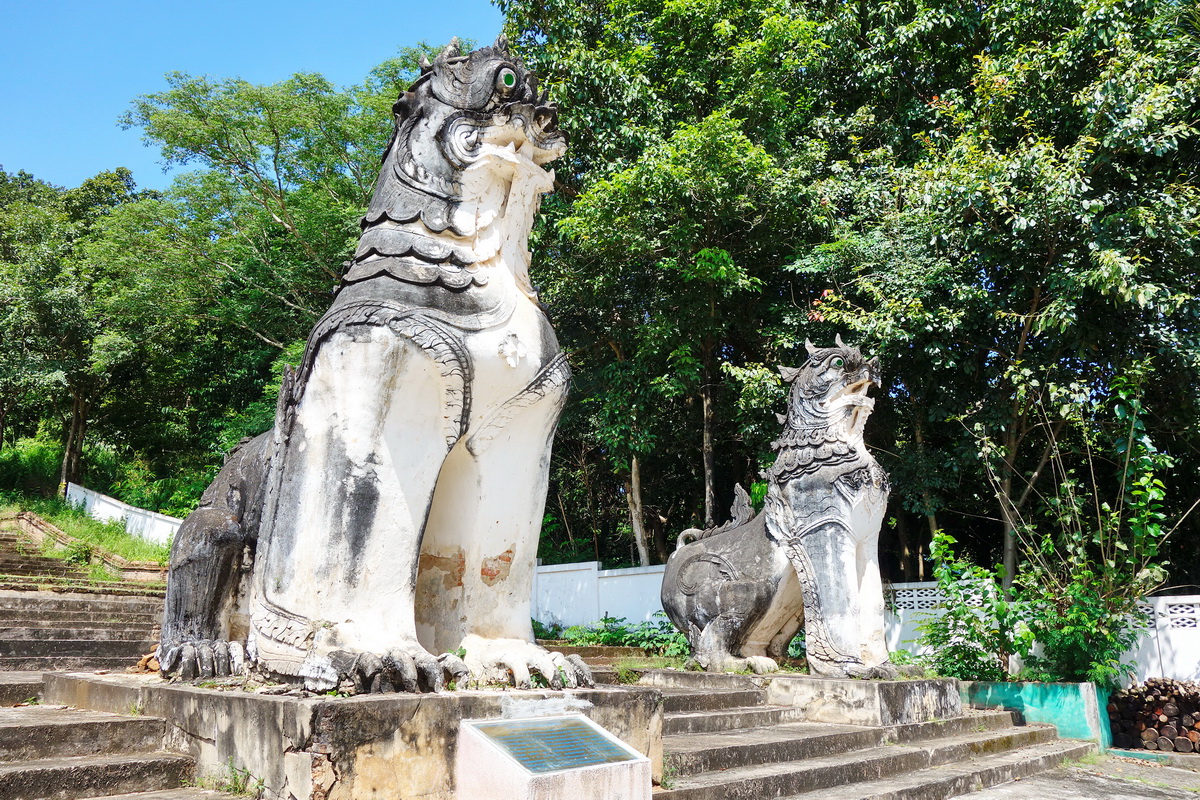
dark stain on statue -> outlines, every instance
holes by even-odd
[[[344,535],[348,550],[350,574],[356,578],[360,575],[364,565],[365,550],[372,533],[372,523],[376,518],[380,498],[379,483],[375,468],[378,459],[372,455],[368,466],[361,474],[348,477],[348,491],[346,495],[346,513],[338,517],[345,520]]]

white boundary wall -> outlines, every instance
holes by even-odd
[[[624,569],[602,570],[598,561],[560,565],[539,565],[535,574],[533,594],[533,617],[543,624],[560,626],[587,625],[598,621],[603,617],[625,618],[631,625],[645,621],[662,609],[659,597],[665,565]]]
[[[73,505],[82,507],[92,518],[101,521],[125,520],[127,532],[160,544],[166,544],[177,530],[182,520],[131,506],[106,495],[85,488],[72,483],[67,483],[66,501]]]

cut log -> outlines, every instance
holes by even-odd
[[[1140,736],[1143,741],[1156,741],[1160,736],[1158,729],[1148,727],[1141,732]]]
[[[1182,753],[1191,753],[1194,749],[1192,741],[1187,737],[1176,737],[1173,742],[1175,751]]]
[[[1158,749],[1165,752],[1170,752],[1174,750],[1174,744],[1173,740],[1164,736],[1159,738],[1157,741]]]
[[[1178,729],[1172,725],[1165,725],[1160,728],[1160,735],[1165,738],[1174,739],[1179,736]]]

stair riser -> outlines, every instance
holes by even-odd
[[[765,700],[765,693],[759,690],[738,691],[685,694],[668,694],[663,696],[665,713],[712,711],[751,706],[762,705]]]
[[[73,640],[114,641],[156,641],[157,626],[138,626],[136,627],[109,627],[99,628],[91,627],[73,630],[58,628],[4,628],[0,634],[6,642],[48,640],[69,638]]]
[[[96,582],[73,579],[63,579],[42,577],[24,578],[9,577],[0,578],[0,592],[42,595],[46,593],[78,595],[82,594],[98,597],[160,600],[165,595],[165,586],[161,583],[123,582]]]
[[[0,774],[0,800],[37,800],[42,797],[62,800],[174,788],[186,779],[190,779],[192,772],[190,760],[181,756],[151,760],[138,760],[120,764],[67,766],[52,768],[29,768],[14,773]]]
[[[754,727],[767,727],[779,724],[804,721],[805,715],[804,710],[799,708],[767,708],[757,709],[751,708],[684,716],[665,715],[663,721],[663,734],[706,733],[726,731]]]
[[[1012,714],[1008,712],[985,712],[952,719],[896,726],[888,730],[886,740],[891,743],[906,744],[947,737],[963,735],[974,732],[994,731],[1012,727],[1016,724]]]
[[[879,729],[865,729],[857,732],[805,737],[789,741],[721,747],[687,753],[665,754],[664,763],[674,770],[678,776],[694,775],[698,773],[827,756],[879,746],[883,741],[883,731]]]
[[[153,640],[129,641],[100,641],[71,639],[73,640],[46,640],[0,641],[0,658],[43,658],[66,657],[116,657],[135,655],[135,659],[148,652],[156,646],[157,642]]]
[[[968,744],[943,746],[935,749],[930,762],[930,766],[957,763],[976,757],[997,754],[1036,744],[1048,742],[1058,737],[1054,728],[1048,726],[1014,729],[1011,733]]]
[[[773,774],[698,787],[674,789],[656,795],[654,800],[759,800],[809,792],[861,781],[874,780],[890,775],[922,769],[928,765],[927,753],[919,751],[904,751],[882,757],[866,760],[849,760],[842,764],[805,769],[788,769],[782,764],[780,771]]]
[[[861,800],[946,800],[976,791],[1034,775],[1057,767],[1066,761],[1081,758],[1094,751],[1094,745],[1081,743],[1079,747],[1064,753],[1037,757],[1016,763],[982,769],[968,775],[959,775],[939,781],[892,792],[864,796]]]
[[[135,666],[144,653],[117,657],[86,656],[82,657],[8,657],[0,658],[0,672],[7,671],[79,671],[112,670],[122,671],[129,667]]]
[[[666,688],[691,689],[697,691],[716,691],[740,689],[745,690],[755,690],[760,688],[753,678],[746,676],[717,673],[671,671],[649,671],[638,681],[639,685]]]
[[[42,683],[22,683],[0,683],[0,707],[17,705],[32,699],[40,699],[42,691]]]
[[[9,576],[23,578],[46,576],[53,578],[65,578],[86,579],[89,574],[74,568],[64,568],[52,565],[43,567],[35,565],[23,565],[18,567],[0,568],[0,581]]]
[[[113,613],[153,615],[161,616],[164,608],[163,601],[133,597],[126,599],[116,599],[96,597],[96,599],[74,597],[69,598],[41,595],[33,596],[12,594],[0,596],[0,611],[8,613],[23,609],[30,609],[38,613],[59,612]]]
[[[160,719],[134,719],[123,720],[90,721],[67,725],[28,725],[0,727],[0,761],[9,762],[50,758],[138,752],[152,752],[161,748],[166,724]]]
[[[0,609],[0,627],[55,627],[54,623],[62,622],[72,624],[116,623],[124,626],[146,624],[158,624],[162,618],[161,614],[138,612],[126,612],[121,610],[88,612],[82,611],[52,611],[40,612],[35,609],[26,609],[12,610]]]

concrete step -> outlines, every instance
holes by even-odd
[[[105,611],[61,610],[48,610],[41,612],[36,609],[0,609],[0,627],[53,627],[52,623],[62,622],[84,624],[90,625],[95,623],[146,624],[157,624],[162,618],[161,613],[157,614],[138,611],[113,610]]]
[[[9,592],[43,592],[81,594],[110,597],[124,596],[133,597],[162,598],[165,593],[165,584],[130,581],[119,582],[113,581],[101,582],[69,578],[7,576],[0,579],[0,591]]]
[[[41,671],[22,671],[20,672],[0,672],[0,706],[11,706],[36,698],[40,699],[43,687]]]
[[[1044,744],[1055,736],[1053,728],[1046,726],[1031,727],[1000,732],[973,733],[919,744],[877,746],[850,752],[841,752],[782,763],[758,763],[682,776],[674,781],[673,788],[655,793],[656,800],[756,800],[802,794],[909,773],[945,764],[956,763],[1018,747]]]
[[[865,750],[894,742],[889,736],[891,729],[809,723],[795,723],[766,728],[706,734],[689,734],[664,737],[666,760],[681,776],[748,766],[840,755],[851,758],[854,751]],[[929,747],[937,749],[937,758],[949,761],[982,753],[999,752],[1046,742],[1057,736],[1050,726],[1030,726],[982,732],[958,732],[930,743]]]
[[[790,795],[780,800],[943,800],[1034,775],[1054,768],[1067,761],[1082,758],[1095,751],[1092,743],[1070,740],[1055,740],[1010,752],[985,756],[964,762],[933,767],[883,779]]]
[[[132,640],[99,640],[75,638],[77,639],[36,639],[11,641],[0,638],[0,659],[14,657],[37,658],[73,657],[120,657],[135,653],[141,655],[155,648],[157,641],[152,639]]]
[[[164,720],[151,717],[125,716],[92,711],[38,705],[13,708],[0,708],[0,762],[15,762],[60,757],[155,751],[161,746],[165,732]]]
[[[96,612],[119,611],[147,614],[161,614],[164,606],[162,599],[138,597],[107,597],[93,594],[83,595],[73,595],[50,592],[33,593],[29,592],[0,592],[0,608],[5,610],[24,609],[36,609],[40,611],[77,611]]]
[[[177,788],[193,774],[193,761],[189,757],[167,753],[127,754],[37,759],[14,764],[0,764],[0,800],[28,800],[90,798]]]
[[[66,656],[32,657],[22,656],[0,657],[0,673],[14,671],[94,671],[98,670],[123,671],[127,668],[135,666],[143,653],[136,656],[103,657],[97,656]]]
[[[149,792],[140,792],[133,794],[110,795],[105,797],[104,800],[246,800],[247,795],[234,795],[214,790],[195,787],[187,787],[177,789]]]
[[[664,713],[683,712],[714,711],[736,708],[762,705],[765,701],[765,692],[756,688],[752,689],[718,690],[700,691],[673,689],[662,689]]]
[[[663,670],[646,670],[638,681],[639,685],[663,688],[682,689],[695,691],[728,690],[759,690],[759,684],[752,676],[665,669]]]
[[[7,641],[33,641],[64,638],[68,635],[77,640],[108,641],[155,641],[157,625],[142,625],[129,627],[90,627],[75,631],[59,628],[23,627],[5,627],[0,634]]]
[[[663,736],[674,734],[705,733],[768,726],[805,721],[805,709],[793,707],[760,705],[715,711],[680,712],[664,714],[663,723]]]
[[[884,741],[884,729],[816,723],[797,722],[766,727],[715,732],[663,735],[664,766],[683,776],[753,765],[792,761],[844,753],[881,746]]]

